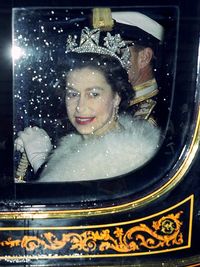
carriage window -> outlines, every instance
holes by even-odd
[[[129,174],[147,165],[160,149],[169,126],[175,71],[176,32],[178,16],[176,10],[172,8],[167,16],[165,9],[108,9],[98,8],[77,10],[61,8],[49,9],[31,8],[19,9],[13,9],[13,48],[14,80],[13,84],[14,100],[15,178],[15,182],[60,182],[100,180]]]

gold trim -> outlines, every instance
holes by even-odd
[[[195,267],[200,266],[200,261],[199,259],[199,263],[194,264],[190,265],[187,265],[187,267]]]
[[[156,101],[155,101],[151,99],[145,101],[140,103],[140,105],[138,105],[138,110],[135,112],[134,117],[143,119],[147,120],[148,118],[148,120],[153,116],[150,116],[156,104]]]
[[[81,252],[81,251],[86,253],[95,251],[104,252],[110,250],[119,253],[127,253],[139,251],[142,249],[146,249],[150,252],[154,253],[158,249],[165,249],[169,250],[174,249],[174,246],[181,246],[184,242],[184,237],[181,231],[182,222],[180,220],[180,216],[184,212],[180,211],[175,214],[168,214],[155,221],[151,222],[151,227],[144,223],[137,225],[132,225],[129,229],[124,231],[123,227],[116,227],[112,230],[108,228],[102,230],[96,229],[92,231],[91,229],[84,231],[80,233],[76,232],[62,232],[61,235],[56,235],[54,228],[52,232],[46,231],[38,235],[38,233],[34,235],[24,235],[18,239],[14,239],[10,236],[5,240],[0,242],[0,247],[9,247],[7,248],[20,247],[28,251],[33,251],[38,248],[46,249],[54,251],[61,250],[68,244],[70,251]]]
[[[26,235],[14,240],[10,237],[5,240],[0,242],[0,246],[9,248],[18,247],[27,251],[33,251],[40,248],[54,251],[56,254],[46,255],[8,256],[10,255],[0,256],[0,259],[34,259],[34,257],[45,259],[45,258],[56,259],[81,257],[84,258],[91,257],[95,258],[123,256],[137,256],[162,253],[190,248],[191,246],[191,238],[193,211],[194,199],[194,195],[193,194],[180,202],[164,210],[136,220],[101,225],[54,227],[4,227],[0,228],[1,231],[9,231],[9,235],[12,230],[17,231],[35,231],[36,235]],[[69,255],[64,254],[64,255],[57,256],[56,251],[64,248],[67,244],[68,246]],[[185,221],[181,221],[180,218],[181,214],[185,213],[189,208],[190,214]],[[85,230],[80,232],[74,231],[72,232],[68,231],[59,233],[57,238],[56,230]],[[183,235],[182,232],[182,225],[188,229]],[[96,251],[103,254],[88,254],[94,251]],[[44,232],[39,234],[39,230],[47,230]],[[110,254],[106,254],[104,253],[108,250]],[[112,250],[116,254],[111,254]],[[112,226],[112,230],[108,228]],[[48,231],[53,229],[53,232]]]
[[[156,89],[155,90],[149,93],[144,95],[145,96],[141,96],[130,101],[129,107],[130,106],[131,106],[139,103],[143,101],[148,100],[148,99],[157,95],[159,91],[160,90]]]
[[[153,85],[154,84],[156,84],[156,79],[154,78],[150,80],[148,80],[148,81],[141,84],[137,85],[133,87],[135,91],[140,91],[144,89]]]
[[[194,195],[190,195],[190,196],[186,198],[178,203],[168,208],[161,211],[148,216],[133,220],[124,222],[116,223],[106,224],[106,227],[120,226],[135,223],[141,222],[141,221],[150,219],[156,216],[159,216],[172,210],[179,207],[189,201],[191,202],[190,207],[190,219],[191,221],[193,215]],[[51,230],[54,229],[59,230],[68,229],[66,230],[73,229],[81,229],[96,228],[97,226],[100,228],[105,227],[104,223],[103,225],[82,226],[76,226],[58,227],[33,227],[33,228],[29,226],[30,227],[0,227],[0,231],[9,230],[36,230],[34,229],[41,230],[47,229]],[[42,219],[46,217],[41,217],[41,216],[44,212],[37,211],[35,212],[28,212],[28,216],[30,213],[35,216],[30,217],[26,217],[22,216],[23,217],[19,218],[19,216],[21,212],[4,212],[8,214],[5,215],[7,215],[15,213],[15,217],[11,217],[5,216],[6,217],[1,217],[1,219],[14,219],[12,220],[18,219]],[[64,218],[66,217],[60,217],[54,216],[56,217],[48,217],[48,219]],[[52,212],[59,215],[60,211],[54,211]],[[192,224],[191,222],[190,228],[192,229]],[[65,213],[65,211],[61,211],[64,213]],[[0,213],[1,215],[3,212]]]
[[[149,117],[148,119],[147,117],[148,122],[150,122],[152,124],[156,127],[158,127],[158,125],[156,121],[155,121],[153,117]]]
[[[114,24],[114,22],[112,18],[111,9],[109,8],[93,8],[93,28],[99,28],[100,30],[107,31],[111,31]]]

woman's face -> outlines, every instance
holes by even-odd
[[[118,106],[120,102],[120,98],[118,94],[113,92],[110,85],[107,82],[104,76],[100,71],[86,67],[81,69],[77,69],[68,73],[67,77],[66,96],[66,106],[69,119],[78,132],[83,135],[88,135],[92,134],[99,135],[103,134],[110,130],[114,124],[115,120],[115,111]]]

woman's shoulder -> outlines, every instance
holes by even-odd
[[[119,121],[122,126],[123,130],[118,132],[116,138],[117,136],[117,139],[121,138],[126,143],[127,141],[140,144],[141,143],[142,145],[144,141],[146,145],[152,145],[154,148],[159,143],[161,135],[161,133],[160,129],[149,122],[145,120],[138,119],[134,119],[133,117],[125,115],[124,115],[119,118]]]
[[[161,132],[159,128],[148,121],[143,119],[137,119],[131,116],[126,115],[122,115],[119,119],[120,124],[123,126],[127,133],[128,132],[135,133],[147,134],[159,136],[161,135]]]
[[[123,130],[113,133],[107,136],[106,137],[108,148],[112,149],[114,155],[117,156],[120,150],[120,156],[121,158],[124,154],[124,158],[128,158],[132,163],[136,158],[140,166],[140,163],[144,162],[152,157],[156,152],[159,146],[161,134],[160,129],[151,124],[147,121],[143,120],[137,120],[131,117],[127,116],[120,117],[120,123],[122,126]]]

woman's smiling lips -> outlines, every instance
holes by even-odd
[[[92,123],[95,118],[96,117],[75,117],[76,123],[82,125],[86,125],[91,123],[91,121]]]

